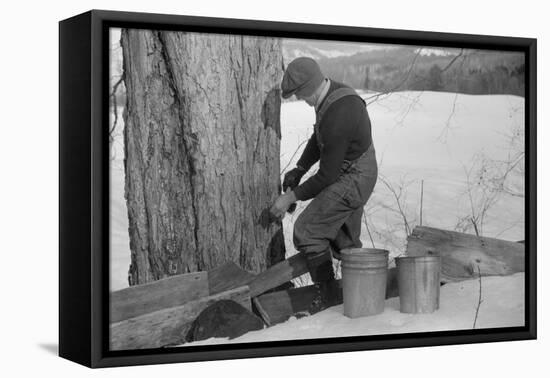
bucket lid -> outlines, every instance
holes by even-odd
[[[339,252],[343,255],[349,256],[360,255],[370,254],[373,255],[385,255],[390,254],[388,250],[373,248],[350,248],[348,249],[344,249]]]

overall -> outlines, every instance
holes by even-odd
[[[374,147],[372,143],[367,150],[358,158],[352,161],[344,161],[338,179],[318,194],[298,217],[294,225],[293,241],[296,248],[299,252],[317,254],[330,248],[333,256],[338,259],[340,250],[347,248],[362,248],[360,237],[363,208],[372,193],[377,180],[378,171]],[[352,88],[339,88],[331,93],[317,113],[316,121],[314,128],[320,152],[323,152],[323,142],[318,128],[323,115],[331,104],[342,97],[357,94]]]

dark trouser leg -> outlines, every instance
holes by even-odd
[[[337,234],[335,240],[329,242],[334,256],[334,257],[340,260],[340,251],[349,248],[362,248],[362,243],[360,239],[363,211],[363,207],[360,207],[354,211],[344,223]]]
[[[323,191],[314,199],[311,202],[295,221],[294,228],[294,244],[297,250],[306,254],[309,269],[314,282],[326,281],[333,278],[334,274],[332,270],[332,259],[330,251],[330,247],[331,241],[335,240],[340,230],[349,218],[357,209],[350,207],[344,196],[349,189],[344,180],[340,180],[330,186]]]
[[[363,207],[373,191],[377,178],[377,166],[373,146],[353,165],[351,169],[341,175],[336,182],[330,185],[317,195],[295,221],[294,228],[294,242],[295,248],[306,256],[308,266],[312,279],[317,285],[319,291],[310,308],[310,313],[314,313],[331,306],[341,301],[340,291],[336,284],[332,263],[331,247],[336,254],[343,248],[361,247],[360,235]]]
[[[357,198],[355,177],[351,175],[342,175],[336,182],[321,192],[306,208],[295,221],[294,228],[294,244],[297,250],[306,254],[308,269],[314,282],[324,282],[335,279],[332,265],[331,244],[335,252],[339,252],[341,248],[361,247],[360,237],[361,219],[364,202]]]
[[[360,235],[363,207],[371,195],[377,180],[377,166],[373,147],[362,158],[358,160],[350,170],[339,177],[337,181],[326,188],[315,197],[295,221],[294,228],[294,245],[297,250],[310,256],[311,266],[311,271],[321,265],[328,266],[326,262],[331,260],[330,255],[331,246],[336,254],[343,248],[361,247]],[[323,274],[314,272],[311,278],[330,276],[330,273]]]
[[[363,208],[374,186],[375,180],[371,180],[368,190],[363,190],[369,194],[357,199],[355,178],[343,175],[338,181],[325,189],[314,198],[295,221],[293,239],[295,248],[301,252],[308,253],[320,253],[328,250],[331,245],[338,250],[353,247],[361,247],[360,237],[361,223]]]

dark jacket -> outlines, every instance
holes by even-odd
[[[313,198],[325,188],[336,181],[340,173],[344,160],[355,160],[366,151],[372,142],[370,121],[364,101],[359,96],[344,96],[330,105],[319,122],[318,126],[322,142],[322,151],[320,150],[315,133],[310,138],[297,164],[308,171],[315,162],[320,161],[319,168],[316,174],[294,189],[297,199],[303,201]],[[320,109],[330,94],[338,88],[345,87],[345,85],[332,80],[328,91],[318,109]]]

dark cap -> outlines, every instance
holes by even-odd
[[[306,57],[299,57],[290,62],[285,71],[281,85],[282,96],[285,100],[294,94],[298,94],[305,97],[311,96],[322,83],[325,77],[322,73],[318,64],[314,59]]]

